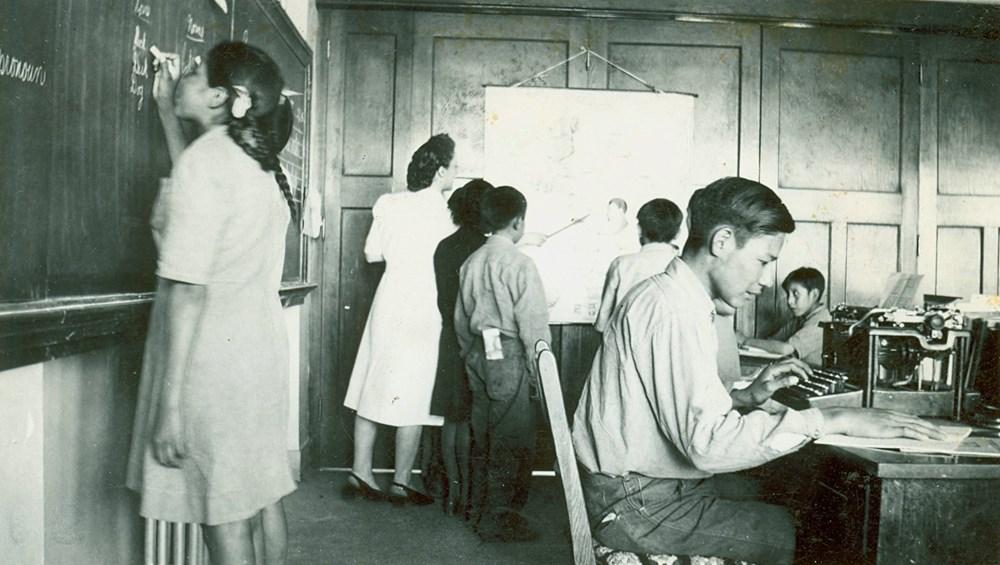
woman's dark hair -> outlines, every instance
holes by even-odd
[[[787,294],[789,285],[796,283],[802,285],[807,291],[818,290],[818,298],[822,298],[825,290],[826,284],[825,278],[819,270],[809,267],[801,267],[789,273],[782,282],[782,288]]]
[[[409,190],[415,192],[430,186],[439,168],[449,166],[454,156],[455,143],[448,134],[441,133],[433,136],[416,150],[409,164],[407,172],[407,185]]]
[[[228,123],[228,134],[246,153],[260,164],[263,169],[272,172],[295,220],[298,214],[291,188],[281,167],[278,155],[290,137],[294,118],[290,101],[282,94],[284,83],[278,66],[264,51],[241,42],[222,42],[211,50],[207,59],[207,74],[209,87],[225,87],[229,94],[229,108],[239,95],[235,87],[244,87],[250,95],[251,105],[245,116],[238,118],[230,116]]]
[[[718,180],[695,192],[691,197],[688,208],[690,231],[685,247],[685,251],[700,249],[709,244],[709,240],[718,227],[727,226],[733,230],[738,245],[743,246],[750,238],[761,235],[793,232],[795,227],[794,220],[780,199],[771,189],[760,183],[740,177],[727,177]]]
[[[645,203],[639,210],[637,216],[640,232],[647,242],[670,242],[676,237],[682,220],[682,213],[677,205],[668,199],[658,198]]]
[[[526,199],[521,192],[511,186],[500,186],[486,192],[482,198],[481,207],[481,215],[483,230],[490,233],[498,231],[509,226],[514,219],[525,216],[527,205]]]
[[[494,188],[491,184],[482,179],[474,179],[454,191],[450,196],[447,204],[453,221],[456,225],[482,231],[481,220],[480,208],[483,197],[486,192]]]

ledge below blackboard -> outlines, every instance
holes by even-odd
[[[65,298],[19,303],[0,304],[0,371],[110,346],[122,341],[141,338],[146,331],[153,293],[136,293]],[[301,305],[316,285],[311,283],[285,283],[279,292],[284,307]]]

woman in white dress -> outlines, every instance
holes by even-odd
[[[373,209],[374,220],[365,245],[365,257],[369,262],[386,261],[386,269],[377,289],[355,362],[344,404],[357,412],[354,433],[354,459],[347,489],[349,494],[373,500],[388,499],[395,503],[430,504],[434,500],[411,485],[412,468],[419,447],[422,425],[442,426],[443,418],[430,415],[430,405],[436,372],[441,321],[437,307],[433,255],[438,243],[454,230],[443,192],[451,189],[455,174],[454,142],[446,133],[432,136],[414,153],[407,172],[408,191],[381,195]],[[388,493],[376,487],[371,462],[378,423],[396,427],[394,479]]]

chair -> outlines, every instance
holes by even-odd
[[[539,376],[541,396],[545,406],[555,446],[559,473],[562,481],[570,525],[573,552],[575,565],[669,565],[674,564],[711,565],[736,564],[744,562],[715,557],[668,555],[644,555],[608,548],[593,540],[586,511],[579,472],[562,394],[555,357],[547,341],[539,340],[535,345],[537,371]]]
[[[564,403],[555,358],[547,342],[540,340],[536,343],[536,361],[540,383],[541,394],[549,420],[556,451],[559,473],[562,481],[570,523],[570,528],[575,565],[596,565],[594,546],[585,507],[580,478]]]

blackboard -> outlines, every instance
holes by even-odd
[[[281,159],[300,204],[307,185],[311,51],[274,0],[4,0],[0,5],[0,150],[5,163],[0,176],[0,304],[87,295],[146,292],[154,289],[155,253],[149,226],[150,213],[160,179],[169,175],[170,162],[151,94],[153,78],[149,46],[180,53],[185,67],[221,40],[244,38],[268,52],[280,65],[296,111],[296,128]],[[304,281],[304,247],[299,224],[289,227],[283,281]]]

